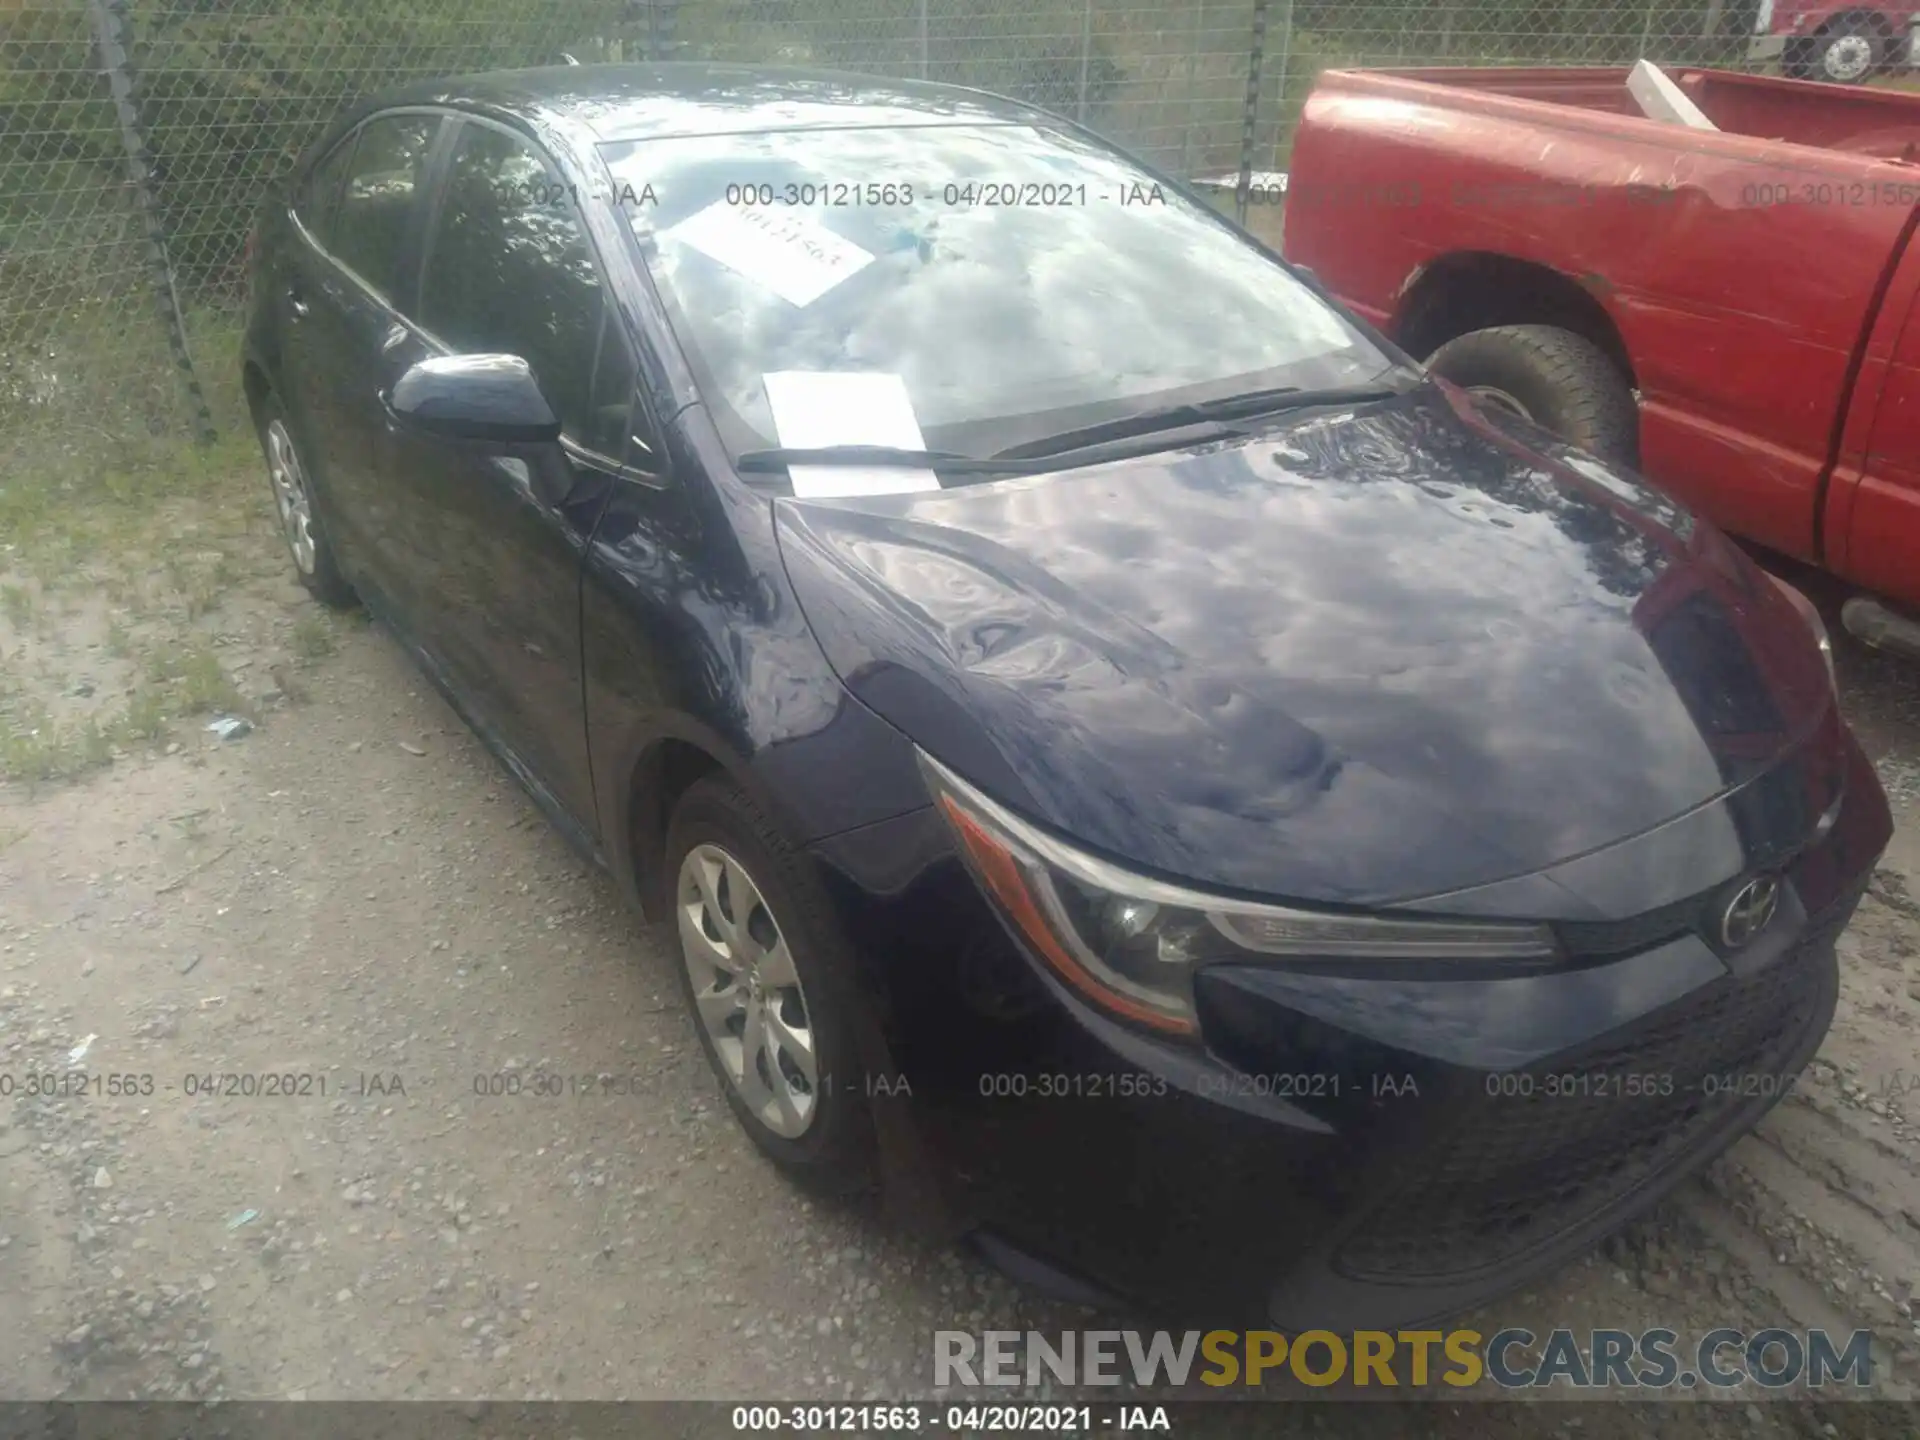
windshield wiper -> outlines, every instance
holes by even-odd
[[[1098,424],[1062,432],[995,452],[993,460],[1052,457],[1118,440],[1192,427],[1322,405],[1348,404],[1387,399],[1406,392],[1377,380],[1366,384],[1324,388],[1276,387],[1145,411]]]
[[[742,473],[776,473],[795,465],[917,468],[956,474],[1040,474],[1059,469],[1059,457],[1115,442],[1193,427],[1213,427],[1218,434],[1239,434],[1223,422],[1321,405],[1353,404],[1393,398],[1406,390],[1384,382],[1385,378],[1364,384],[1314,389],[1278,387],[1151,410],[1025,442],[982,457],[955,452],[857,444],[795,448],[772,448],[746,452],[736,458],[734,467]]]
[[[1217,420],[1194,405],[1178,405],[1147,411],[1097,424],[1061,432],[994,452],[993,460],[1051,457],[1116,441],[1197,426],[1217,426]]]
[[[995,474],[1041,473],[1054,467],[1003,456],[982,458],[953,452],[852,444],[822,447],[765,449],[746,452],[735,459],[735,468],[742,473],[766,473],[782,471],[791,466],[860,466],[886,468],[916,468],[953,473]]]
[[[1393,398],[1406,393],[1406,389],[1377,381],[1362,384],[1314,389],[1295,387],[1280,387],[1251,391],[1198,403],[1193,407],[1209,418],[1249,418],[1253,416],[1324,405],[1356,404]]]

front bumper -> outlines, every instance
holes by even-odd
[[[1825,1036],[1837,988],[1833,940],[1850,918],[1892,825],[1871,765],[1847,739],[1848,797],[1830,831],[1785,867],[1792,902],[1751,955],[1725,960],[1693,933],[1578,968],[1482,980],[1367,978],[1266,966],[1214,967],[1196,985],[1206,1049],[1171,1044],[1120,1025],[1043,980],[1012,949],[930,816],[904,817],[823,849],[866,965],[892,1076],[874,1103],[906,1112],[956,1216],[1101,1293],[1200,1320],[1342,1330],[1415,1326],[1486,1300],[1559,1265],[1654,1201],[1755,1124]]]
[[[1781,1098],[1824,1039],[1838,993],[1833,938],[1858,901],[1857,891],[1769,968],[1751,977],[1721,976],[1631,1024],[1518,1071],[1449,1075],[1448,1104],[1430,1108],[1431,1129],[1386,1163],[1376,1163],[1357,1213],[1285,1274],[1270,1296],[1270,1316],[1280,1328],[1411,1326],[1481,1303],[1558,1267],[1652,1204],[1747,1131]]]

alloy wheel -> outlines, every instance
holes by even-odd
[[[814,1033],[804,993],[786,938],[755,881],[737,859],[716,844],[702,843],[690,850],[681,864],[677,888],[678,931],[698,1015],[727,1079],[751,1113],[775,1135],[794,1140],[806,1132],[816,1114],[819,1082]]]
[[[315,573],[316,551],[312,528],[312,509],[309,488],[294,444],[283,420],[275,418],[268,425],[266,447],[270,478],[280,522],[295,563],[302,575],[311,576]]]

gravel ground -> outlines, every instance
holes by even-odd
[[[194,722],[114,745],[112,762],[70,782],[0,788],[0,1073],[17,1081],[0,1111],[0,1398],[876,1398],[929,1393],[932,1330],[1085,1326],[1088,1320],[1021,1293],[968,1256],[901,1234],[865,1212],[806,1202],[769,1170],[735,1128],[678,1004],[669,948],[631,923],[610,882],[573,855],[380,630],[330,621],[323,634],[258,525],[235,537],[229,591],[176,620],[209,646],[255,729],[223,743]],[[1758,1131],[1660,1212],[1538,1289],[1466,1318],[1475,1328],[1863,1326],[1880,1335],[1885,1376],[1911,1381],[1920,1337],[1920,1153],[1908,1115],[1920,1107],[1920,670],[1842,645],[1844,698],[1893,795],[1900,832],[1842,949],[1845,977],[1838,1018],[1812,1074]],[[124,685],[101,594],[35,580],[32,619],[0,619],[0,657],[50,698]],[[1562,1435],[1910,1433],[1911,1413],[1767,1405],[1743,1395],[1730,1404],[1668,1406],[1656,1422],[1621,1404],[1550,1421]],[[1412,1418],[1349,1405],[1346,1434],[1521,1434],[1538,1405],[1432,1406]],[[476,1094],[490,1076],[538,1071],[620,1078],[584,1099]],[[24,1079],[70,1068],[133,1078],[131,1095],[27,1096]],[[192,1094],[197,1076],[305,1076],[295,1096]]]

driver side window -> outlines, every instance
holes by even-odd
[[[622,454],[632,369],[624,338],[609,308],[594,253],[568,188],[531,143],[505,131],[468,121],[457,138],[424,272],[419,317],[422,324],[460,353],[506,352],[526,358],[568,436],[590,449],[615,456]]]

